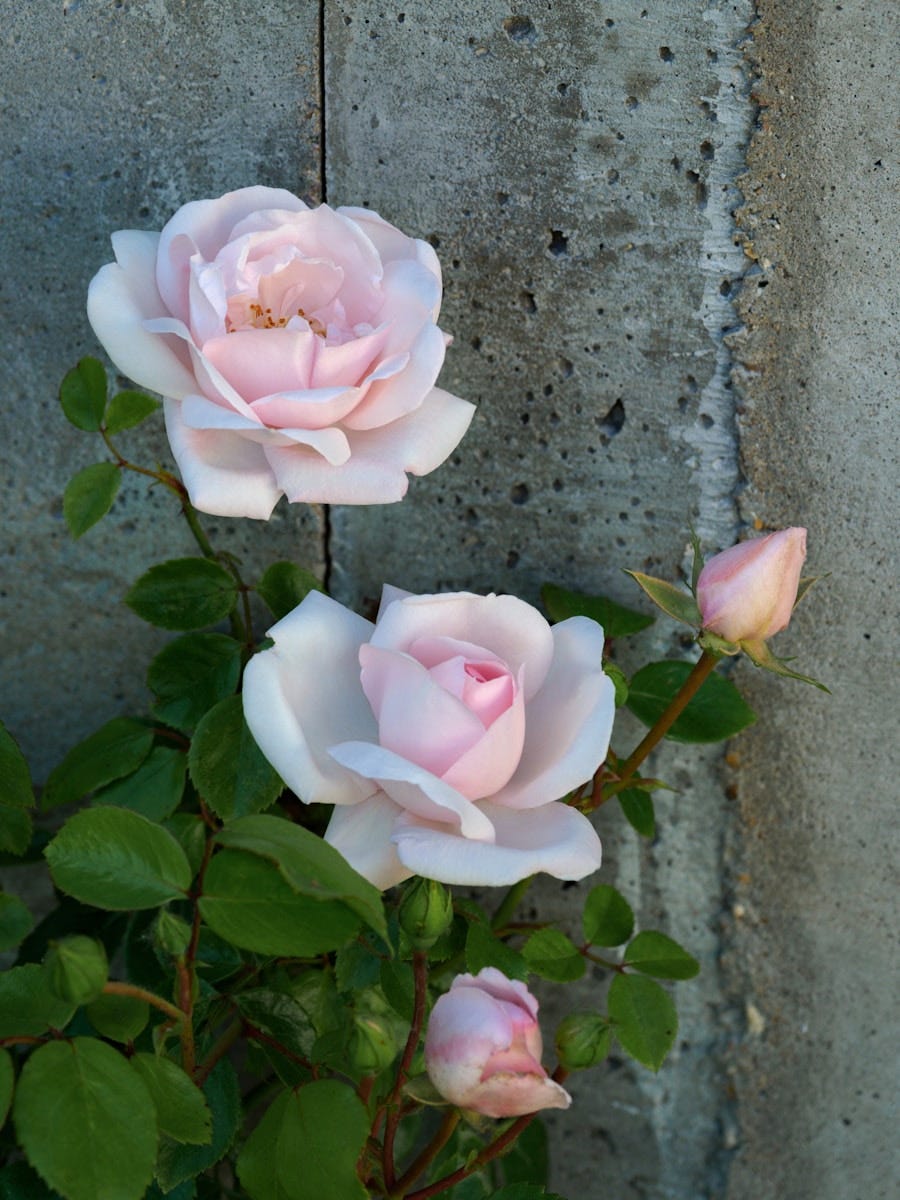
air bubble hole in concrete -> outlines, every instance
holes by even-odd
[[[568,254],[568,238],[559,230],[550,230],[550,241],[547,248],[554,257],[560,257]]]
[[[530,18],[524,15],[516,15],[503,20],[503,28],[510,40],[517,42],[533,42],[538,36],[534,25]]]

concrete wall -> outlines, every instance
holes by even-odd
[[[887,569],[896,563],[896,424],[888,429],[898,305],[887,289],[897,230],[896,165],[889,136],[896,18],[884,2],[712,2],[430,0],[233,3],[229,0],[96,0],[32,7],[0,0],[4,54],[0,132],[7,195],[3,209],[3,478],[8,487],[0,617],[2,714],[42,776],[79,735],[144,696],[140,675],[157,638],[118,602],[143,567],[174,551],[167,498],[129,487],[101,537],[67,541],[58,498],[69,474],[98,456],[86,437],[66,428],[53,397],[63,370],[93,347],[82,297],[116,227],[159,227],[180,202],[259,180],[337,203],[366,204],[436,246],[446,273],[443,325],[456,336],[441,383],[480,404],[471,432],[451,460],[391,509],[279,512],[272,526],[222,521],[215,533],[252,561],[287,555],[330,569],[336,595],[364,606],[388,579],[407,588],[509,589],[532,600],[545,579],[635,599],[620,565],[676,575],[691,520],[712,549],[731,543],[743,526],[809,525],[812,569],[833,573],[808,600],[779,649],[834,686],[832,698],[741,670],[761,720],[730,755],[666,749],[657,769],[681,790],[660,803],[659,839],[643,847],[614,812],[601,814],[606,876],[703,959],[702,978],[678,989],[682,1026],[677,1050],[658,1078],[619,1062],[575,1080],[576,1108],[554,1124],[555,1186],[569,1196],[692,1200],[876,1200],[891,1189],[887,958],[888,832],[896,775],[886,762],[897,709],[896,676],[874,656],[897,629]],[[572,891],[546,882],[535,895],[542,913],[573,913]],[[642,655],[686,652],[673,628],[663,621],[641,646]],[[134,456],[168,458],[160,429],[133,438]],[[623,720],[615,744],[625,750],[637,732]]]

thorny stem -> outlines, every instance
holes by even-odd
[[[124,982],[108,981],[102,989],[104,994],[124,996],[145,1002],[163,1012],[173,1020],[181,1025],[185,1020],[185,1012],[168,1001],[141,987]]]
[[[427,986],[427,953],[415,950],[413,957],[414,991],[414,1005],[411,1026],[397,1072],[395,1083],[388,1103],[383,1144],[383,1169],[386,1188],[389,1193],[393,1191],[396,1181],[394,1162],[394,1142],[400,1118],[400,1104],[402,1092],[420,1038],[425,1015]]]

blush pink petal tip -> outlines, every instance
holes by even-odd
[[[806,556],[806,529],[794,527],[740,543],[712,557],[705,565],[697,581],[697,599],[704,628],[734,643],[765,640],[788,626],[796,598],[803,564]]]
[[[167,425],[173,450],[195,508],[216,515],[266,519],[282,494],[292,503],[373,504],[398,502],[406,494],[409,476],[431,473],[455,450],[470,424],[475,407],[435,386],[449,338],[436,325],[441,296],[440,269],[432,248],[366,210],[312,208],[282,189],[251,187],[183,205],[160,233],[125,230],[113,235],[116,262],[101,268],[89,287],[88,310],[92,327],[117,367],[142,386],[162,394],[168,401]]]

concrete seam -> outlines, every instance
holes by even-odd
[[[327,124],[326,101],[326,33],[325,0],[319,0],[318,21],[318,92],[319,114],[319,203],[327,203]],[[323,568],[323,582],[326,592],[330,591],[333,566],[333,532],[330,505],[321,505],[322,523],[321,528]]]

